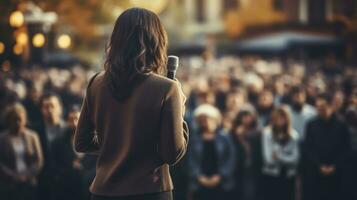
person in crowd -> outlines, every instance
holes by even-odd
[[[249,102],[253,105],[259,105],[260,97],[261,99],[262,94],[268,94],[264,92],[264,82],[262,78],[258,75],[255,73],[251,72],[247,72],[244,76],[243,78],[244,80],[243,81],[245,85],[247,92],[247,98]]]
[[[336,200],[341,198],[341,174],[345,164],[349,149],[349,131],[347,125],[336,116],[333,104],[333,96],[325,93],[320,95],[316,99],[316,105],[318,116],[312,120],[307,124],[305,134],[306,132],[305,141],[303,147],[304,156],[303,169],[303,192],[304,190],[303,198],[307,200],[314,200],[318,199],[331,200]]]
[[[341,118],[345,117],[344,116],[345,110],[346,112],[345,96],[344,92],[341,90],[336,90],[333,94],[332,107],[333,105],[335,112],[336,110],[336,115]]]
[[[236,148],[236,166],[234,174],[235,180],[235,187],[234,191],[232,195],[237,199],[244,200],[254,200],[258,199],[259,190],[258,192],[259,184],[260,172],[262,160],[261,156],[260,133],[257,126],[257,121],[255,112],[252,107],[245,107],[247,108],[242,108],[233,121],[233,125],[231,130],[231,134]]]
[[[0,198],[6,200],[36,200],[37,177],[41,170],[43,165],[43,156],[39,139],[36,133],[26,127],[27,119],[25,108],[20,103],[16,103],[7,109],[5,121],[8,126],[4,134],[1,134],[0,139]]]
[[[53,152],[54,160],[56,171],[56,184],[55,193],[56,199],[80,200],[84,198],[81,173],[83,168],[82,161],[84,154],[76,153],[73,148],[73,140],[76,127],[77,126],[80,112],[79,107],[72,107],[68,114],[67,121],[67,126],[64,130],[64,135],[61,137],[55,139],[53,143]]]
[[[10,90],[9,89],[6,84],[5,79],[2,79],[4,78],[0,76],[0,111],[1,111],[5,110],[7,106],[18,100],[18,98],[15,92]],[[2,113],[0,113],[0,131],[6,129],[5,118],[4,114]]]
[[[290,96],[291,102],[289,107],[290,109],[292,123],[292,127],[300,134],[299,136],[300,140],[303,140],[306,125],[312,118],[316,116],[316,109],[312,106],[306,103],[306,98],[305,89],[301,86],[296,86],[292,88],[291,87]]]
[[[28,90],[26,97],[22,102],[27,111],[29,120],[29,124],[28,122],[29,127],[35,130],[39,130],[42,124],[42,115],[40,105],[39,106],[41,97],[43,94],[43,86],[40,84],[34,81],[30,81],[27,85],[27,92]]]
[[[274,83],[273,88],[274,86],[274,105],[287,104],[288,104],[290,100],[289,95],[290,84],[287,79],[287,77],[283,76],[279,76]]]
[[[227,134],[222,132],[219,128],[221,121],[221,114],[217,108],[208,104],[203,104],[196,109],[194,113],[198,126],[197,132],[192,137],[188,157],[188,165],[189,165],[191,181],[190,182],[190,188],[193,193],[193,200],[216,200],[221,198],[228,194],[233,189],[234,183],[233,175],[235,166],[235,159],[236,159],[234,146],[231,138]]]
[[[38,131],[44,155],[44,168],[40,175],[39,184],[39,198],[42,200],[51,200],[55,198],[54,193],[55,185],[51,184],[54,180],[53,179],[56,172],[55,169],[53,151],[53,145],[55,140],[63,135],[64,131],[64,123],[62,119],[62,106],[61,102],[60,97],[53,93],[50,93],[43,95],[40,101],[41,112],[43,117]]]
[[[345,196],[342,196],[346,199],[357,199],[357,192],[355,191],[355,187],[357,184],[357,170],[356,172],[357,166],[357,119],[357,106],[351,106],[346,109],[345,119],[348,126],[349,131],[350,135],[350,152],[347,160],[347,164],[343,174],[343,182],[344,180],[343,187],[343,192]]]
[[[268,200],[293,200],[295,197],[295,181],[297,172],[297,168],[299,160],[299,147],[298,134],[296,130],[292,128],[290,116],[288,109],[282,106],[274,110],[272,113],[270,125],[262,131],[262,139],[263,161],[262,171],[263,175],[262,182],[262,198]]]
[[[64,87],[64,90],[61,91],[61,95],[63,103],[64,106],[71,107],[67,105],[72,105],[81,104],[83,100],[82,96],[82,92],[84,89],[85,88],[82,80],[80,76],[79,75],[74,73],[75,74],[72,74],[70,79],[67,82]]]
[[[235,88],[235,89],[231,91],[227,94],[225,107],[226,107],[223,114],[223,126],[227,132],[230,131],[232,124],[231,124],[233,120],[241,108],[247,104],[246,98],[246,94],[243,88]]]
[[[272,91],[265,89],[267,90],[262,91],[258,98],[257,108],[258,116],[258,124],[260,128],[267,126],[269,123],[271,114],[274,109],[274,100]]]
[[[46,145],[43,145],[51,149],[52,145],[55,140],[63,135],[64,123],[62,119],[62,106],[60,97],[53,93],[48,93],[50,94],[45,94],[42,98],[40,102],[41,110],[43,118],[44,125],[40,133],[40,136],[43,144],[46,143]]]

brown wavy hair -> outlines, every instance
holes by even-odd
[[[109,43],[106,48],[106,57],[104,65],[106,78],[113,95],[117,100],[122,101],[129,97],[132,91],[138,83],[142,81],[148,74],[152,72],[163,75],[166,71],[165,67],[167,62],[167,34],[158,16],[154,13],[148,10],[140,8],[131,8],[121,14],[116,21]]]
[[[271,115],[271,125],[273,136],[275,139],[280,140],[282,139],[278,135],[283,136],[282,141],[282,142],[286,142],[288,140],[292,137],[291,132],[292,127],[290,114],[288,108],[285,106],[280,106],[273,111]],[[283,127],[279,127],[279,128],[275,125],[278,117],[280,116],[284,118],[285,118],[286,123]]]

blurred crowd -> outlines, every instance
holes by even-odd
[[[184,56],[177,76],[187,97],[185,118],[190,128],[190,139],[188,153],[171,171],[175,187],[174,194],[176,200],[213,200],[217,199],[268,200],[318,200],[357,199],[357,193],[353,188],[357,182],[357,68],[338,62],[333,56],[318,60],[298,61],[291,59],[265,59],[254,57],[225,56],[217,58],[205,56]],[[80,107],[86,88],[87,80],[96,72],[76,67],[69,69],[47,68],[20,69],[0,74],[0,130],[0,198],[9,199],[88,199],[88,187],[95,174],[96,157],[77,153],[72,148],[73,136],[80,112]]]

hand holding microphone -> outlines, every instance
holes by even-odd
[[[167,67],[167,76],[169,79],[176,80],[178,84],[179,84],[181,89],[181,93],[183,104],[183,108],[185,108],[185,103],[187,98],[183,92],[181,83],[175,78],[177,69],[178,69],[179,65],[179,57],[173,55],[169,55],[171,56],[168,56]],[[184,112],[182,113],[185,113],[185,109]]]
[[[176,70],[178,69],[179,65],[179,57],[171,55],[169,57],[168,55],[167,70],[168,70],[167,73],[167,77],[170,79],[175,80]]]

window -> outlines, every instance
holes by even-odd
[[[196,20],[201,23],[205,21],[205,17],[206,0],[196,0]]]

